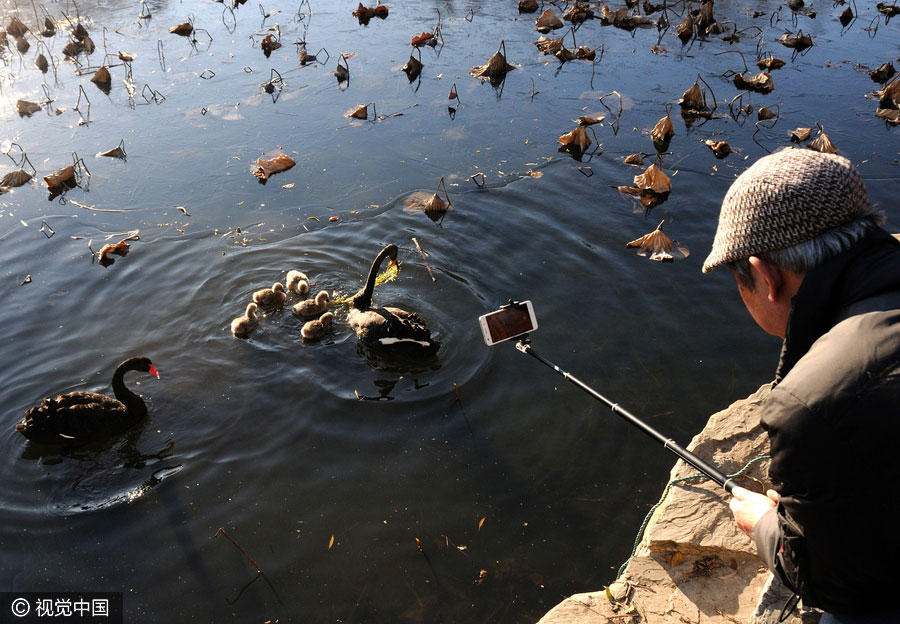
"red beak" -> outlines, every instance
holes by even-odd
[[[148,372],[158,378],[160,377],[158,372],[156,368],[151,364]]]

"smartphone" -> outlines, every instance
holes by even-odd
[[[489,346],[535,331],[538,327],[531,300],[503,305],[499,310],[480,316],[478,320],[481,328],[485,343]]]

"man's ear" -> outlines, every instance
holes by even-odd
[[[782,294],[782,287],[786,278],[780,268],[770,263],[755,256],[751,256],[748,260],[751,266],[759,275],[766,290],[765,294],[770,302],[776,302]]]

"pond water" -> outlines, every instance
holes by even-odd
[[[843,28],[833,3],[813,2],[814,19],[773,2],[719,2],[714,15],[739,41],[712,35],[682,45],[673,28],[624,30],[589,19],[574,35],[598,57],[562,63],[536,49],[535,15],[519,15],[515,1],[391,1],[387,18],[359,24],[351,1],[228,5],[206,1],[2,3],[2,25],[16,14],[28,27],[79,15],[97,49],[64,62],[68,33],[26,36],[30,50],[2,49],[0,176],[16,169],[24,151],[36,180],[0,197],[0,389],[6,422],[0,448],[0,580],[3,591],[123,591],[127,621],[514,622],[534,621],[566,595],[607,585],[630,552],[639,523],[664,487],[673,457],[508,342],[488,349],[481,340],[476,318],[513,298],[532,300],[539,320],[533,348],[675,439],[686,444],[712,414],[771,379],[780,346],[749,319],[727,271],[701,276],[722,198],[731,180],[758,157],[789,144],[789,130],[821,124],[840,152],[858,165],[893,232],[900,228],[897,130],[876,118],[869,70],[897,58],[900,22],[884,20],[871,3],[859,3],[857,20]],[[236,340],[228,329],[255,291],[302,269],[319,288],[343,296],[358,290],[376,253],[391,241],[400,247],[400,275],[376,288],[375,302],[418,311],[443,345],[435,358],[415,363],[379,359],[361,350],[338,304],[333,332],[319,343],[304,343],[290,309],[267,312],[250,340]],[[75,390],[107,391],[115,364],[132,355],[149,355],[162,377],[131,373],[126,381],[147,399],[150,415],[134,432],[98,445],[63,452],[27,442],[13,427],[43,396]],[[673,183],[668,200],[648,211],[616,190],[645,170],[622,162],[632,152],[655,152],[648,132],[670,107],[676,132],[660,164]],[[756,126],[757,113],[729,115],[734,71],[755,74],[758,53],[784,58],[770,93],[746,95],[737,104],[772,107],[780,117]],[[624,246],[666,219],[665,232],[691,250],[688,258],[663,265]],[[581,160],[556,150],[579,116],[605,114]],[[412,36],[440,25],[441,45],[420,50],[424,69],[414,82],[404,72]],[[407,207],[416,194],[432,193],[443,176],[453,205],[438,219]],[[683,120],[676,102],[700,75],[713,115]],[[496,52],[502,40],[513,69],[496,87],[468,75]],[[262,184],[250,171],[257,159],[281,149],[297,163]],[[41,179],[73,162],[78,159],[77,186],[53,197]],[[136,233],[128,255],[103,268],[91,253]],[[814,46],[798,54],[776,40],[801,30],[813,36]],[[89,80],[105,61],[113,78],[108,95]],[[702,139],[726,140],[736,152],[717,160]],[[18,99],[43,105],[31,117],[16,114]],[[368,121],[344,117],[356,105],[371,104]],[[342,52],[351,77],[340,83],[333,74]],[[283,44],[267,57],[260,46],[269,33]],[[191,21],[194,37],[171,35],[168,28]],[[123,142],[127,159],[96,157]],[[34,66],[40,53],[55,61],[45,75]],[[319,62],[299,65],[300,42]],[[137,55],[128,67],[116,58],[119,51]],[[265,576],[219,530],[240,545]]]

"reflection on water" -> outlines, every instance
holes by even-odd
[[[790,144],[789,130],[822,125],[841,153],[854,160],[896,230],[897,130],[874,116],[876,85],[865,70],[894,57],[897,26],[862,5],[858,21],[841,25],[838,8],[821,7],[815,20],[773,2],[715,5],[716,20],[736,28],[680,42],[673,29],[618,28],[587,19],[573,34],[599,58],[562,62],[536,49],[533,19],[508,4],[475,0],[391,3],[389,16],[362,25],[352,15],[357,2],[170,3],[147,0],[140,7],[126,3],[3,5],[0,25],[16,14],[29,26],[79,17],[96,49],[65,61],[62,49],[76,40],[70,23],[52,36],[25,34],[30,50],[0,46],[1,176],[20,168],[35,177],[0,194],[0,324],[0,391],[7,416],[1,439],[3,584],[11,590],[90,589],[125,592],[128,621],[204,621],[227,618],[362,622],[536,621],[564,595],[605,586],[629,552],[639,522],[661,491],[673,459],[506,344],[488,348],[482,342],[476,318],[513,298],[533,300],[540,328],[532,337],[535,348],[670,436],[686,442],[716,410],[771,379],[779,344],[752,325],[727,274],[700,275],[720,202],[731,180],[757,157]],[[244,312],[253,292],[302,269],[319,289],[341,297],[361,288],[375,248],[398,244],[401,273],[375,289],[374,303],[420,313],[442,345],[434,358],[406,361],[362,348],[337,303],[333,331],[321,342],[304,344],[289,305],[265,313],[250,340],[233,339],[229,321]],[[150,402],[149,418],[126,436],[79,450],[40,449],[12,430],[22,413],[43,396],[75,390],[107,391],[109,364],[139,353],[151,356],[163,379],[135,387]],[[692,250],[688,258],[666,266],[637,256],[624,247],[663,221],[666,233]],[[738,91],[732,79],[759,55],[783,58],[769,94]],[[668,195],[620,194],[653,161],[672,179]],[[501,40],[513,69],[494,86],[468,74],[496,51]],[[559,140],[585,116],[600,116],[585,149],[560,153]],[[280,150],[296,163],[259,184],[251,171],[257,160]],[[675,106],[700,74],[709,111],[684,117]],[[669,111],[675,130],[658,160],[649,132]],[[132,236],[128,253],[105,267],[96,262],[100,248]],[[786,28],[811,34],[812,48],[787,50],[777,41]],[[413,206],[431,197],[442,178],[448,210],[431,214]],[[409,39],[440,24],[440,44],[412,52]],[[74,185],[51,192],[43,177],[72,166]],[[89,80],[103,63],[112,74],[108,92]],[[703,140],[727,141],[734,152],[718,159]],[[222,527],[261,568],[265,578],[217,530]],[[424,66],[412,82],[403,69],[412,53]],[[29,117],[16,113],[18,99],[41,106]],[[373,112],[367,121],[343,117],[359,105]],[[94,157],[120,144],[128,158]],[[777,117],[757,124],[759,107],[777,110]],[[186,21],[194,28],[187,38],[168,31]],[[46,75],[34,63],[39,52],[50,61]],[[681,8],[669,7],[669,23],[680,22]],[[632,154],[645,154],[641,166],[624,163]],[[335,77],[339,59],[350,75]]]

